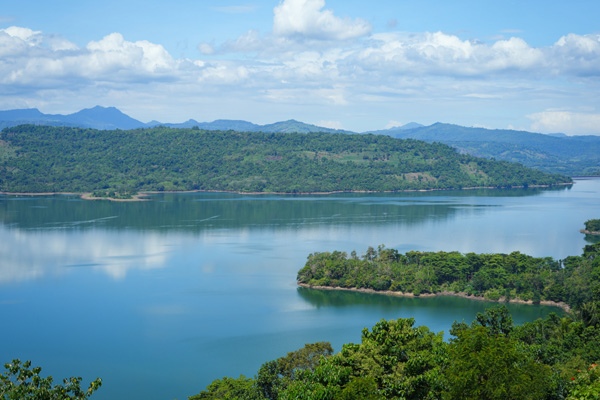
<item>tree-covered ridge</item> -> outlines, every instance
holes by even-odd
[[[516,252],[509,254],[483,254],[451,252],[426,252],[412,251],[402,254],[394,249],[387,249],[382,245],[376,250],[370,247],[362,257],[358,257],[354,251],[350,256],[338,251],[309,254],[306,264],[298,273],[297,282],[313,286],[352,288],[365,288],[380,291],[395,291],[414,294],[448,292],[463,293],[470,295],[483,296],[491,300],[512,299],[539,302],[543,300],[566,303],[572,307],[576,307],[591,300],[595,289],[600,287],[600,243],[585,246],[582,256],[571,256],[558,261],[549,257],[539,258]]]
[[[237,379],[226,377],[217,380],[189,400],[210,399],[292,399],[296,400],[395,399],[499,399],[597,399],[600,394],[600,371],[596,363],[600,358],[600,325],[597,321],[583,320],[580,315],[560,317],[554,313],[543,319],[515,327],[505,306],[491,308],[482,313],[469,325],[463,322],[455,322],[450,331],[452,337],[449,342],[443,340],[443,333],[434,334],[425,326],[414,327],[415,319],[381,320],[371,330],[364,328],[360,344],[345,344],[339,353],[331,355],[325,343],[307,344],[304,348],[276,360],[264,363],[254,378],[241,377]],[[588,308],[598,307],[600,297],[596,296]],[[297,362],[308,359],[313,362]]]
[[[441,189],[471,187],[499,187],[545,185],[571,182],[570,178],[544,173],[506,162],[499,162],[458,154],[450,147],[437,143],[429,144],[415,140],[401,140],[379,135],[356,135],[328,133],[281,133],[205,131],[198,129],[172,129],[162,127],[124,131],[103,131],[88,129],[24,125],[3,130],[0,136],[0,192],[79,192],[110,191],[118,192],[207,190],[249,192],[277,192],[288,193],[344,191],[393,191],[419,189]]]

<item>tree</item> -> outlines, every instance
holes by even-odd
[[[537,362],[526,352],[521,349],[521,344],[505,335],[491,333],[490,329],[483,326],[476,326],[472,328],[457,330],[457,339],[453,340],[449,348],[449,364],[445,374],[448,389],[447,394],[450,399],[496,399],[500,400],[513,399],[540,399],[545,396],[551,377],[551,371],[549,367]]]
[[[18,358],[9,363],[4,364],[6,372],[0,375],[0,399],[5,400],[83,400],[89,398],[102,384],[100,377],[91,382],[87,390],[81,388],[82,377],[73,377],[63,379],[63,385],[59,384],[53,385],[53,378],[50,376],[44,378],[40,376],[41,371],[41,367],[31,367],[31,361],[26,361],[22,363]]]
[[[328,357],[334,352],[329,342],[306,343],[303,348],[289,353],[284,357],[264,363],[259,370],[256,379],[256,385],[266,399],[277,399],[280,393],[299,372],[305,371],[313,371],[319,364],[322,357]]]
[[[250,400],[262,400],[263,398],[260,392],[254,384],[254,379],[246,378],[242,375],[238,379],[227,377],[213,381],[210,385],[207,386],[207,390],[203,391],[196,395],[189,397],[189,400],[211,399],[212,400],[235,400],[239,399]]]

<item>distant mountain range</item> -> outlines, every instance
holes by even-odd
[[[88,109],[84,109],[78,112],[66,115],[54,114],[45,114],[36,109],[23,109],[0,111],[0,129],[8,127],[26,124],[90,128],[104,130],[122,129],[122,130],[163,126],[175,128],[191,128],[196,126],[200,129],[209,130],[227,130],[251,132],[265,132],[269,133],[282,132],[296,132],[300,133],[319,132],[354,133],[349,131],[332,129],[304,123],[293,120],[284,121],[266,125],[258,125],[250,122],[238,120],[216,120],[212,122],[201,122],[191,119],[182,123],[166,123],[155,121],[144,123],[128,116],[116,108],[98,106]]]
[[[441,142],[456,148],[461,152],[481,157],[515,162],[547,172],[559,173],[571,176],[588,175],[600,175],[600,136],[569,136],[562,134],[555,134],[549,135],[524,131],[508,130],[495,130],[480,128],[474,128],[442,123],[438,123],[428,126],[423,126],[411,129],[395,128],[371,133],[383,134],[402,139],[408,138],[422,140],[428,142]]]
[[[473,128],[441,123],[425,126],[412,122],[406,125],[385,130],[369,131],[364,133],[382,134],[398,138],[409,138],[432,142],[441,142],[457,148],[460,152],[482,157],[517,162],[546,172],[559,173],[572,176],[585,175],[600,175],[600,136],[567,136],[561,133],[549,135],[516,130],[493,130],[481,128]],[[45,114],[36,109],[24,109],[0,111],[0,128],[26,124],[79,127],[106,130],[120,129],[124,130],[160,126],[175,128],[190,128],[197,127],[204,130],[211,130],[276,133],[281,132],[291,132],[306,133],[310,132],[355,133],[350,131],[327,128],[292,120],[260,125],[240,120],[216,120],[212,122],[201,122],[191,119],[182,123],[166,123],[155,121],[144,123],[128,116],[116,108],[97,106],[68,115],[52,114]]]

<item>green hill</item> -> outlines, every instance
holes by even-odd
[[[570,178],[540,172],[516,164],[489,160],[459,154],[449,146],[413,140],[401,140],[381,135],[359,135],[335,133],[282,133],[205,131],[198,129],[176,129],[161,127],[147,129],[102,131],[91,129],[25,125],[4,129],[0,135],[0,192],[88,192],[100,190],[124,192],[182,190],[201,190],[293,193],[343,191],[388,191],[477,187],[498,187],[547,185],[571,182]]]

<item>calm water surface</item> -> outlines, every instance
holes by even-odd
[[[559,258],[580,254],[584,245],[594,239],[578,233],[586,219],[599,218],[600,180],[579,180],[572,188],[456,191],[392,194],[354,194],[311,196],[248,196],[208,193],[152,195],[151,201],[130,203],[83,201],[74,196],[0,196],[0,316],[4,324],[0,334],[0,362],[15,358],[30,359],[54,377],[83,376],[86,382],[98,376],[105,382],[93,399],[183,399],[198,392],[214,379],[226,376],[253,375],[261,364],[314,341],[329,340],[338,351],[345,342],[360,342],[360,331],[383,318],[415,317],[417,325],[426,325],[436,331],[447,331],[454,320],[469,321],[491,304],[455,298],[406,299],[358,293],[301,289],[295,285],[295,277],[310,252],[340,250],[362,254],[368,246],[384,245],[401,250],[522,253]],[[517,322],[529,321],[558,310],[550,307],[509,305]]]

